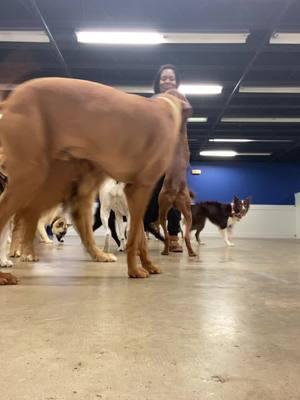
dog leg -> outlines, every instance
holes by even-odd
[[[147,240],[143,227],[143,222],[141,225],[139,247],[139,252],[141,263],[144,269],[145,269],[151,274],[159,274],[161,273],[161,269],[152,262],[148,255],[148,247]]]
[[[153,186],[143,186],[136,184],[127,184],[125,188],[125,192],[127,199],[130,217],[130,226],[127,244],[127,252],[128,274],[130,278],[145,278],[149,276],[149,272],[152,273],[159,273],[160,271],[156,266],[153,270],[153,272],[148,270],[147,266],[152,262],[148,259],[147,246],[144,247],[145,241],[143,241],[144,234],[143,225],[143,217],[152,192]],[[139,255],[141,259],[143,267],[137,266],[136,256],[139,249]],[[157,268],[156,272],[154,271]]]
[[[232,242],[233,232],[233,227],[231,226],[227,228],[228,232],[228,237],[230,244],[231,242],[231,247],[236,245]]]
[[[115,213],[112,211],[111,210],[108,221],[108,225],[110,229],[111,235],[118,247],[119,247],[121,243],[120,242],[116,229],[116,222]]]
[[[92,225],[91,223],[92,219],[92,215],[93,203],[95,195],[95,190],[91,190],[83,195],[76,196],[72,201],[71,206],[71,213],[74,225],[78,232],[84,246],[93,259],[99,262],[114,262],[118,259],[112,254],[103,252],[97,245],[93,235]]]
[[[12,257],[20,257],[21,253],[22,240],[24,235],[23,230],[24,226],[24,222],[22,219],[22,214],[21,212],[17,214],[16,214],[13,219],[13,224],[12,237],[10,247],[9,256]]]
[[[164,233],[164,248],[162,252],[160,253],[163,255],[169,255],[169,245],[170,239],[169,234],[167,228],[167,219],[168,211],[170,210],[171,206],[167,198],[163,192],[160,192],[158,200],[159,206],[159,221],[161,226],[162,226]]]
[[[223,238],[226,245],[230,247],[233,247],[234,245],[235,244],[231,243],[228,237],[228,233],[227,228],[223,229],[220,229],[220,232]]]
[[[184,192],[183,194],[179,196],[176,200],[175,205],[183,215],[184,216],[185,224],[185,230],[184,237],[189,256],[192,257],[196,256],[196,254],[193,250],[190,240],[190,233],[192,225],[192,217],[190,201],[190,197],[189,193]]]
[[[4,228],[1,233],[0,236],[0,267],[12,267],[13,265],[12,261],[8,260],[7,255],[7,246],[9,234],[10,226],[10,221]]]
[[[110,208],[108,207],[103,203],[101,205],[100,212],[100,216],[104,230],[105,230],[105,239],[104,250],[105,252],[109,252],[110,246],[111,232],[109,226],[109,220],[110,212]]]
[[[124,251],[125,249],[125,239],[126,225],[123,220],[123,216],[118,212],[115,211],[115,218],[117,230],[120,241],[120,245],[118,249],[120,251]]]
[[[21,261],[26,262],[34,262],[38,261],[38,257],[35,255],[34,246],[34,240],[37,228],[38,221],[40,217],[41,213],[38,209],[27,209],[23,211],[24,230],[24,234],[22,242],[21,253]]]
[[[198,219],[196,227],[196,231],[195,235],[198,245],[204,245],[205,243],[201,241],[200,236],[200,234],[204,228],[206,222],[206,218],[204,217],[199,218],[198,216]]]
[[[3,228],[13,215],[18,215],[24,207],[24,206],[34,199],[39,188],[47,175],[46,161],[42,158],[39,164],[36,160],[39,160],[39,154],[35,160],[36,162],[26,162],[20,170],[20,160],[22,160],[22,145],[20,142],[20,146],[17,146],[10,150],[9,155],[8,173],[10,181],[0,200],[0,232],[2,232]],[[14,256],[17,255],[17,248],[18,244],[12,239],[10,254]],[[31,180],[27,180],[29,176]],[[37,164],[39,167],[35,168]]]

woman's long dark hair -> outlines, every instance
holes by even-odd
[[[166,69],[170,69],[174,71],[176,80],[176,87],[178,87],[180,83],[180,78],[177,70],[175,66],[171,64],[164,64],[166,65],[162,65],[157,72],[154,79],[153,84],[154,93],[156,94],[160,93],[160,79],[162,72]]]

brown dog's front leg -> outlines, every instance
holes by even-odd
[[[20,257],[21,253],[22,240],[24,235],[23,229],[24,227],[24,222],[22,219],[22,215],[21,213],[17,213],[13,219],[13,228],[11,241],[9,255],[11,257]]]
[[[144,245],[143,239],[144,235],[142,223],[147,203],[148,203],[152,190],[152,186],[143,186],[136,184],[127,184],[125,189],[130,215],[130,227],[127,245],[127,252],[128,274],[130,278],[145,278],[149,276],[149,273],[159,273],[160,271],[156,266],[157,272],[150,272],[151,268],[150,265],[153,265],[148,257],[147,249]],[[137,264],[136,258],[138,250],[142,263],[143,267],[139,267]],[[151,269],[154,271],[154,268]]]
[[[143,268],[147,270],[150,274],[159,274],[161,273],[161,269],[152,262],[148,255],[148,249],[146,237],[146,236],[142,225],[141,228],[140,232],[141,232],[139,244],[139,254],[140,258]]]
[[[21,261],[25,262],[29,262],[38,261],[38,257],[35,254],[34,248],[34,244],[33,244],[38,222],[40,215],[40,211],[36,210],[29,209],[24,211],[23,216],[23,221],[24,225],[23,230],[24,235],[22,239],[21,250]]]

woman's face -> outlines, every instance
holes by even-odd
[[[161,74],[160,77],[159,88],[160,86],[160,92],[163,93],[170,89],[176,89],[177,86],[176,77],[174,70],[170,69],[164,69]]]

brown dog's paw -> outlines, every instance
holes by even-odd
[[[104,253],[105,258],[105,262],[116,262],[117,260],[117,258],[114,254],[110,253]]]
[[[130,278],[148,278],[150,276],[149,272],[145,269],[141,267],[136,267],[135,269],[129,270],[128,269],[128,274]]]
[[[22,254],[21,257],[21,261],[24,262],[37,262],[39,260],[37,256],[30,254]]]
[[[14,285],[18,283],[18,279],[13,275],[9,273],[4,273],[0,272],[0,285]]]
[[[160,267],[156,266],[152,263],[144,267],[150,274],[161,274],[161,272],[162,272]]]
[[[115,262],[117,261],[117,257],[113,254],[109,253],[106,253],[99,249],[96,250],[94,258],[97,262]]]
[[[16,258],[21,256],[21,250],[17,249],[13,249],[15,250],[11,250],[9,254],[10,257],[16,257]]]

